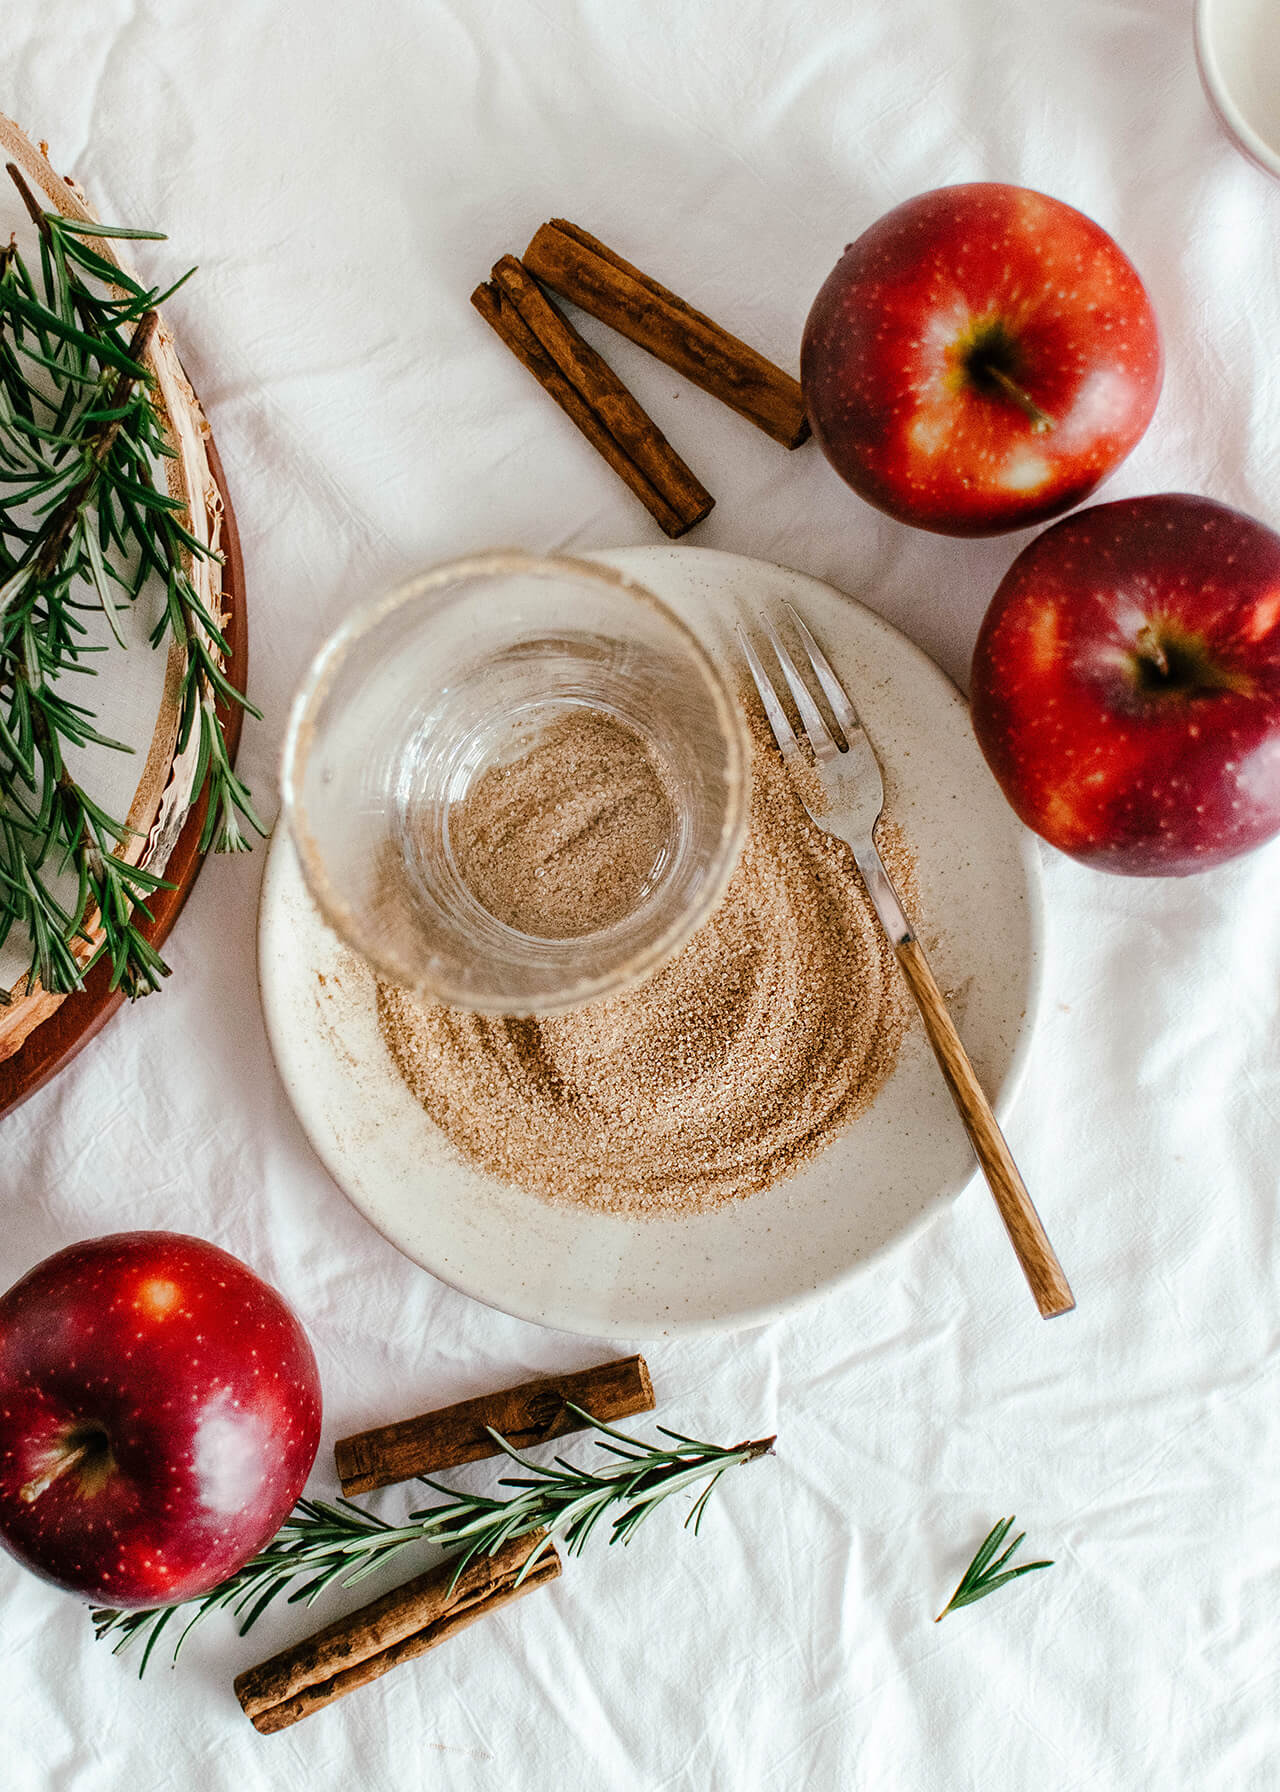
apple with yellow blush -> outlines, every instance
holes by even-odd
[[[986,535],[1032,526],[1079,504],[1130,452],[1150,422],[1162,383],[1162,347],[1151,301],[1134,266],[1104,229],[1068,204],[1030,189],[990,182],[938,188],[898,205],[849,245],[818,294],[807,319],[802,350],[802,382],[813,433],[833,467],[864,499],[907,524],[952,535]]]

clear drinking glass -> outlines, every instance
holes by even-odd
[[[750,755],[742,715],[717,668],[690,630],[650,592],[608,566],[512,551],[461,560],[430,570],[349,618],[317,655],[293,703],[284,753],[283,806],[308,888],[329,923],[382,977],[450,1005],[494,1013],[523,1014],[568,1008],[635,984],[677,950],[716,906],[733,871],[746,827]],[[460,806],[485,772],[520,760],[558,721],[584,710],[600,712],[639,736],[669,798],[655,850],[626,913],[591,931],[554,939],[525,931],[489,911],[462,873],[456,826]]]

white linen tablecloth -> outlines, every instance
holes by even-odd
[[[981,1183],[918,1236],[802,1315],[742,1336],[649,1347],[664,1422],[726,1442],[777,1430],[778,1458],[724,1480],[696,1542],[666,1512],[625,1553],[596,1545],[551,1589],[284,1735],[258,1738],[231,1697],[232,1674],[310,1627],[286,1607],[242,1641],[220,1617],[193,1634],[177,1671],[111,1659],[76,1603],[0,1559],[0,1784],[17,1792],[455,1788],[478,1792],[1028,1791],[1262,1792],[1280,1785],[1280,1246],[1276,1218],[1280,1083],[1278,850],[1194,880],[1148,883],[1090,874],[1045,851],[1049,957],[1043,1015],[1010,1136],[1079,1296],[1074,1317],[1039,1323]],[[872,0],[384,0],[362,7],[331,0],[7,0],[2,107],[40,137],[106,218],[170,232],[138,257],[155,278],[200,263],[169,314],[216,431],[244,538],[251,603],[251,690],[266,719],[247,728],[241,766],[268,811],[287,696],[311,651],[351,605],[426,562],[497,543],[566,551],[660,539],[654,526],[468,308],[471,286],[549,214],[575,218],[752,342],[794,366],[807,305],[844,244],[898,200],[947,181],[1000,178],[1055,192],[1111,229],[1147,279],[1166,336],[1168,377],[1153,427],[1106,493],[1197,489],[1280,523],[1280,193],[1220,137],[1195,80],[1189,0]],[[269,1062],[254,981],[259,855],[208,866],[171,943],[171,984],[114,1021],[71,1069],[2,1125],[0,1285],[74,1238],[133,1226],[189,1229],[237,1253],[285,1291],[315,1340],[328,1407],[313,1491],[331,1493],[332,1439],[363,1425],[614,1352],[485,1310],[408,1264],[354,1213],[309,1151]],[[612,339],[606,351],[719,498],[695,542],[787,562],[858,593],[962,679],[980,614],[1023,537],[959,544],[890,523],[849,494],[812,447],[791,456],[637,351]],[[990,1523],[1010,1511],[1056,1567],[936,1626],[931,1622]],[[369,1585],[313,1608],[314,1623],[368,1596]],[[415,1502],[402,1488],[378,1496],[388,1515]]]

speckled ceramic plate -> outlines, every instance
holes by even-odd
[[[268,1033],[283,1081],[314,1147],[355,1206],[406,1255],[463,1292],[520,1318],[575,1332],[629,1339],[745,1327],[779,1316],[866,1268],[959,1192],[975,1171],[970,1151],[918,1024],[873,1106],[843,1131],[823,1155],[771,1189],[704,1214],[676,1219],[625,1219],[552,1204],[497,1181],[465,1164],[410,1096],[380,1038],[371,976],[320,919],[307,895],[288,837],[281,831],[273,844],[264,879],[259,936],[260,980]],[[599,555],[647,585],[683,616],[713,651],[731,658],[733,621],[790,600],[805,617],[855,697],[884,767],[888,812],[901,823],[916,853],[923,912],[921,931],[979,1073],[1003,1115],[1014,1097],[1033,1023],[1039,980],[1040,893],[1033,844],[1007,807],[979,756],[962,698],[935,665],[900,633],[854,600],[818,580],[765,563],[697,548],[656,546]]]

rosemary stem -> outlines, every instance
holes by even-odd
[[[29,215],[43,239],[47,242],[49,237],[49,228],[43,208],[39,203],[18,166],[11,160],[5,163],[6,170],[14,184]]]
[[[83,446],[86,467],[82,477],[63,499],[47,525],[47,532],[38,553],[32,563],[32,574],[38,578],[48,578],[56,569],[73,530],[99,482],[104,464],[121,430],[123,418],[115,415],[86,436]],[[127,351],[129,358],[140,366],[158,325],[158,313],[149,309],[137,323]],[[146,377],[145,370],[139,373],[119,373],[108,397],[108,408],[114,411],[122,407],[139,378]]]

